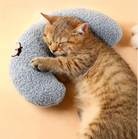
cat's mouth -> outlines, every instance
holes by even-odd
[[[50,48],[50,52],[56,56],[66,56],[67,54],[67,52],[62,51],[64,52],[54,51],[53,52]]]
[[[57,51],[55,52],[51,52],[56,56],[66,56],[68,54],[64,52],[65,53],[62,53]]]

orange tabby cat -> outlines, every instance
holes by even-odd
[[[48,57],[49,58],[39,57],[35,58],[31,61],[31,65],[36,69],[42,71],[47,71],[60,74],[66,74],[72,81],[75,85],[77,93],[76,99],[78,100],[78,108],[82,110],[80,127],[78,131],[78,139],[137,139],[137,82],[135,76],[128,66],[124,61],[113,49],[109,47],[98,38],[93,35],[91,31],[88,27],[88,23],[84,23],[78,19],[73,17],[59,17],[46,15],[42,14],[47,20],[48,24],[46,24],[44,31],[44,38],[45,42],[49,45],[50,51],[58,57],[54,58]]]

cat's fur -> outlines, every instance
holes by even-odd
[[[82,110],[81,116],[81,120],[80,127],[78,131],[78,139],[137,139],[137,82],[135,76],[129,67],[119,55],[111,48],[110,48],[98,38],[93,35],[88,27],[88,23],[84,23],[78,19],[73,17],[55,17],[42,14],[48,20],[48,24],[45,26],[44,33],[44,38],[45,42],[49,45],[50,50],[58,57],[54,58],[49,58],[40,57],[34,58],[31,62],[32,66],[36,69],[42,71],[47,71],[60,74],[66,74],[71,80],[75,85],[77,93],[76,99],[78,100],[78,108]]]

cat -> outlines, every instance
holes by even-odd
[[[48,58],[41,57],[37,57],[32,59],[31,64],[34,69],[41,71],[46,71],[61,75],[62,74],[67,75],[70,80],[74,83],[76,90],[77,94],[75,98],[78,101],[77,106],[81,111],[81,122],[77,134],[78,139],[137,139],[137,81],[136,77],[124,60],[111,48],[92,33],[88,23],[85,23],[78,19],[78,18],[66,16],[51,16],[44,14],[42,14],[47,21],[44,30],[44,40],[49,46],[51,52],[56,56],[55,58],[47,57]]]

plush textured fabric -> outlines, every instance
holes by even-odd
[[[19,37],[16,42],[21,44],[21,53],[18,55],[10,58],[9,71],[10,76],[13,83],[16,89],[19,93],[21,95],[29,102],[36,105],[50,107],[48,106],[56,105],[60,102],[61,102],[65,95],[66,90],[63,84],[58,81],[52,73],[44,72],[39,72],[33,69],[30,64],[30,61],[34,58],[40,56],[38,57],[44,56],[42,57],[52,56],[52,55],[49,50],[47,44],[44,43],[43,38],[43,31],[45,23],[41,20],[29,26]],[[112,46],[118,42],[122,36],[122,32],[119,25],[113,20],[107,16],[99,12],[91,10],[79,8],[76,8],[72,9],[66,9],[50,13],[50,15],[64,16],[74,16],[81,19],[82,21],[90,23],[89,24],[89,26],[94,34],[109,45],[110,46]]]

